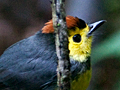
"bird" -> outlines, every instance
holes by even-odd
[[[55,41],[55,35],[53,25],[53,21],[51,20],[44,24],[46,25],[34,35],[22,40],[21,40],[7,48],[4,52],[0,57],[0,90],[55,90],[57,87],[57,75],[56,71],[57,67],[57,59]],[[92,68],[91,67],[91,58],[90,60],[91,52],[91,46],[93,39],[93,32],[98,28],[105,22],[107,22],[105,20],[101,20],[93,23],[91,24],[87,24],[84,20],[77,18],[79,17],[68,16],[70,15],[66,16],[66,23],[68,31],[68,38],[69,42],[68,44],[68,48],[70,52],[69,55],[70,59],[71,81],[71,86],[72,90],[86,90],[89,85],[89,84],[91,77]]]

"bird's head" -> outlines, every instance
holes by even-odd
[[[70,51],[69,55],[71,56],[69,57],[77,61],[82,62],[86,62],[87,58],[90,56],[91,52],[92,36],[93,32],[106,21],[104,20],[103,20],[90,24],[85,23],[84,21],[76,17],[71,16],[67,16],[66,19],[66,23],[68,28],[68,32],[69,46],[68,46]],[[53,33],[54,31],[53,27],[53,23],[51,19],[50,21],[46,23],[46,25],[42,28],[42,32],[45,33]]]

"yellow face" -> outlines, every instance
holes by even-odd
[[[88,37],[87,38],[88,31],[89,33],[89,29],[88,25],[86,25],[86,28],[82,29],[77,28],[79,27],[75,27],[74,31],[73,29],[68,30],[68,32],[69,38],[68,36],[69,41],[69,45],[70,55],[69,53],[70,57],[71,58],[72,58],[77,61],[81,62],[85,62],[87,59],[87,57],[89,57],[91,53],[91,46],[92,40],[92,36]]]

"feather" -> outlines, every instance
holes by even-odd
[[[84,21],[83,20],[76,17],[71,16],[67,16],[66,18],[66,22],[68,29],[75,27],[84,28],[86,27],[86,25]],[[53,25],[53,21],[51,19],[49,22],[45,23],[45,25],[42,29],[42,33],[53,33],[54,32]]]
[[[3,54],[0,58],[0,83],[2,83],[8,87],[8,86],[13,89],[12,90],[16,89],[16,87],[24,89],[25,88],[27,88],[29,90],[34,90],[38,88],[43,84],[48,83],[53,76],[56,75],[57,59],[56,53],[55,52],[54,35],[52,34],[42,34],[40,30],[38,33],[26,39],[20,41],[9,47]],[[17,90],[19,90],[18,88]]]

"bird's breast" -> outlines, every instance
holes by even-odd
[[[77,75],[77,77],[73,80],[71,84],[72,88],[72,90],[86,90],[89,85],[89,83],[91,79],[91,73],[92,71],[90,67],[90,70],[88,70],[82,73]]]

